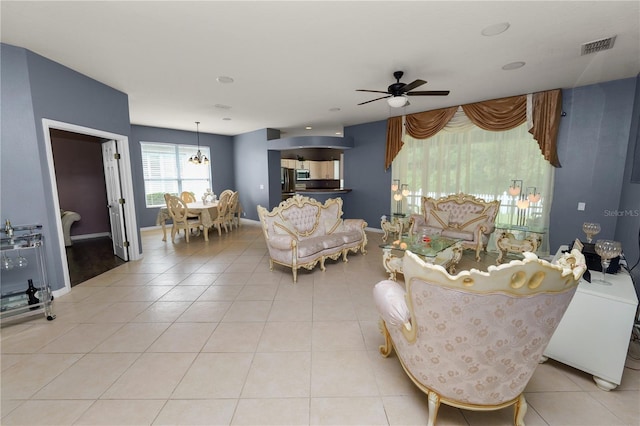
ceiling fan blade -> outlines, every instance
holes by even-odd
[[[357,104],[358,105],[363,105],[372,102],[382,99],[388,98],[392,96],[390,95],[381,97],[371,100]],[[385,93],[387,92],[382,92]]]
[[[371,90],[361,89],[356,89],[356,91],[366,92],[379,93],[383,93],[387,94],[390,92],[386,91]]]
[[[449,95],[450,91],[446,90],[447,91],[423,91],[411,92],[405,93],[405,95],[412,96],[445,96]]]
[[[409,91],[422,85],[426,84],[426,81],[419,79],[417,79],[411,83],[404,85],[401,89],[401,91],[405,93]]]

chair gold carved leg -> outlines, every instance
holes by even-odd
[[[429,410],[428,417],[428,426],[434,426],[435,424],[438,411],[440,404],[440,399],[439,395],[432,391],[428,391],[428,412]]]
[[[379,351],[384,358],[388,357],[391,353],[393,349],[393,345],[392,344],[390,335],[386,327],[384,320],[380,319],[379,324],[380,331],[383,335],[385,341],[384,344],[379,346]]]
[[[525,426],[524,419],[528,406],[524,394],[521,394],[518,399],[518,400],[514,406],[514,426]]]

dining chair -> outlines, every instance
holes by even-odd
[[[231,193],[229,199],[226,217],[227,217],[226,221],[232,231],[234,223],[235,222],[237,229],[239,226],[239,216],[237,217],[236,216],[238,213],[239,200],[239,196],[237,191]],[[236,221],[237,218],[237,222]]]
[[[227,223],[228,216],[227,215],[231,193],[223,191],[220,195],[217,206],[217,216],[213,220],[212,227],[216,227],[220,237],[221,235],[221,227],[224,227],[226,233],[228,232]]]
[[[197,230],[199,231],[202,224],[200,217],[194,218],[188,215],[188,210],[185,202],[180,198],[169,194],[165,194],[165,198],[168,210],[173,222],[171,233],[171,239],[173,244],[175,241],[175,234],[179,232],[180,229],[184,230],[186,242],[189,243],[190,230]]]
[[[196,202],[196,200],[195,196],[192,192],[184,191],[180,194],[180,198],[186,203],[189,203]]]
[[[221,192],[220,197],[221,197],[226,194],[230,197],[232,195],[233,191],[229,189],[226,189]]]

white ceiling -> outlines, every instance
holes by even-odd
[[[200,121],[200,132],[234,135],[264,128],[280,128],[286,135],[333,135],[347,126],[385,119],[390,116],[557,88],[569,88],[630,77],[640,74],[640,2],[516,1],[410,1],[333,1],[313,2],[179,1],[101,2],[93,1],[1,1],[1,41],[30,50],[128,94],[131,124],[195,131],[195,121]],[[407,108],[391,109],[384,99],[360,106],[356,104],[378,97],[375,93],[355,92],[359,89],[385,90],[394,80],[392,75],[397,69],[406,72],[401,82],[408,83],[419,78],[429,82],[416,90],[451,90],[448,97],[412,97]],[[616,35],[614,49],[580,57],[580,44]],[[505,22],[511,25],[505,33],[491,37],[480,35],[483,28]],[[504,72],[502,65],[517,61],[527,62],[523,68]],[[217,76],[233,77],[233,84],[217,83]]]

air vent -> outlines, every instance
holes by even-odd
[[[613,47],[616,37],[616,36],[598,40],[582,44],[581,47],[581,55],[585,55],[601,51],[610,49]]]

